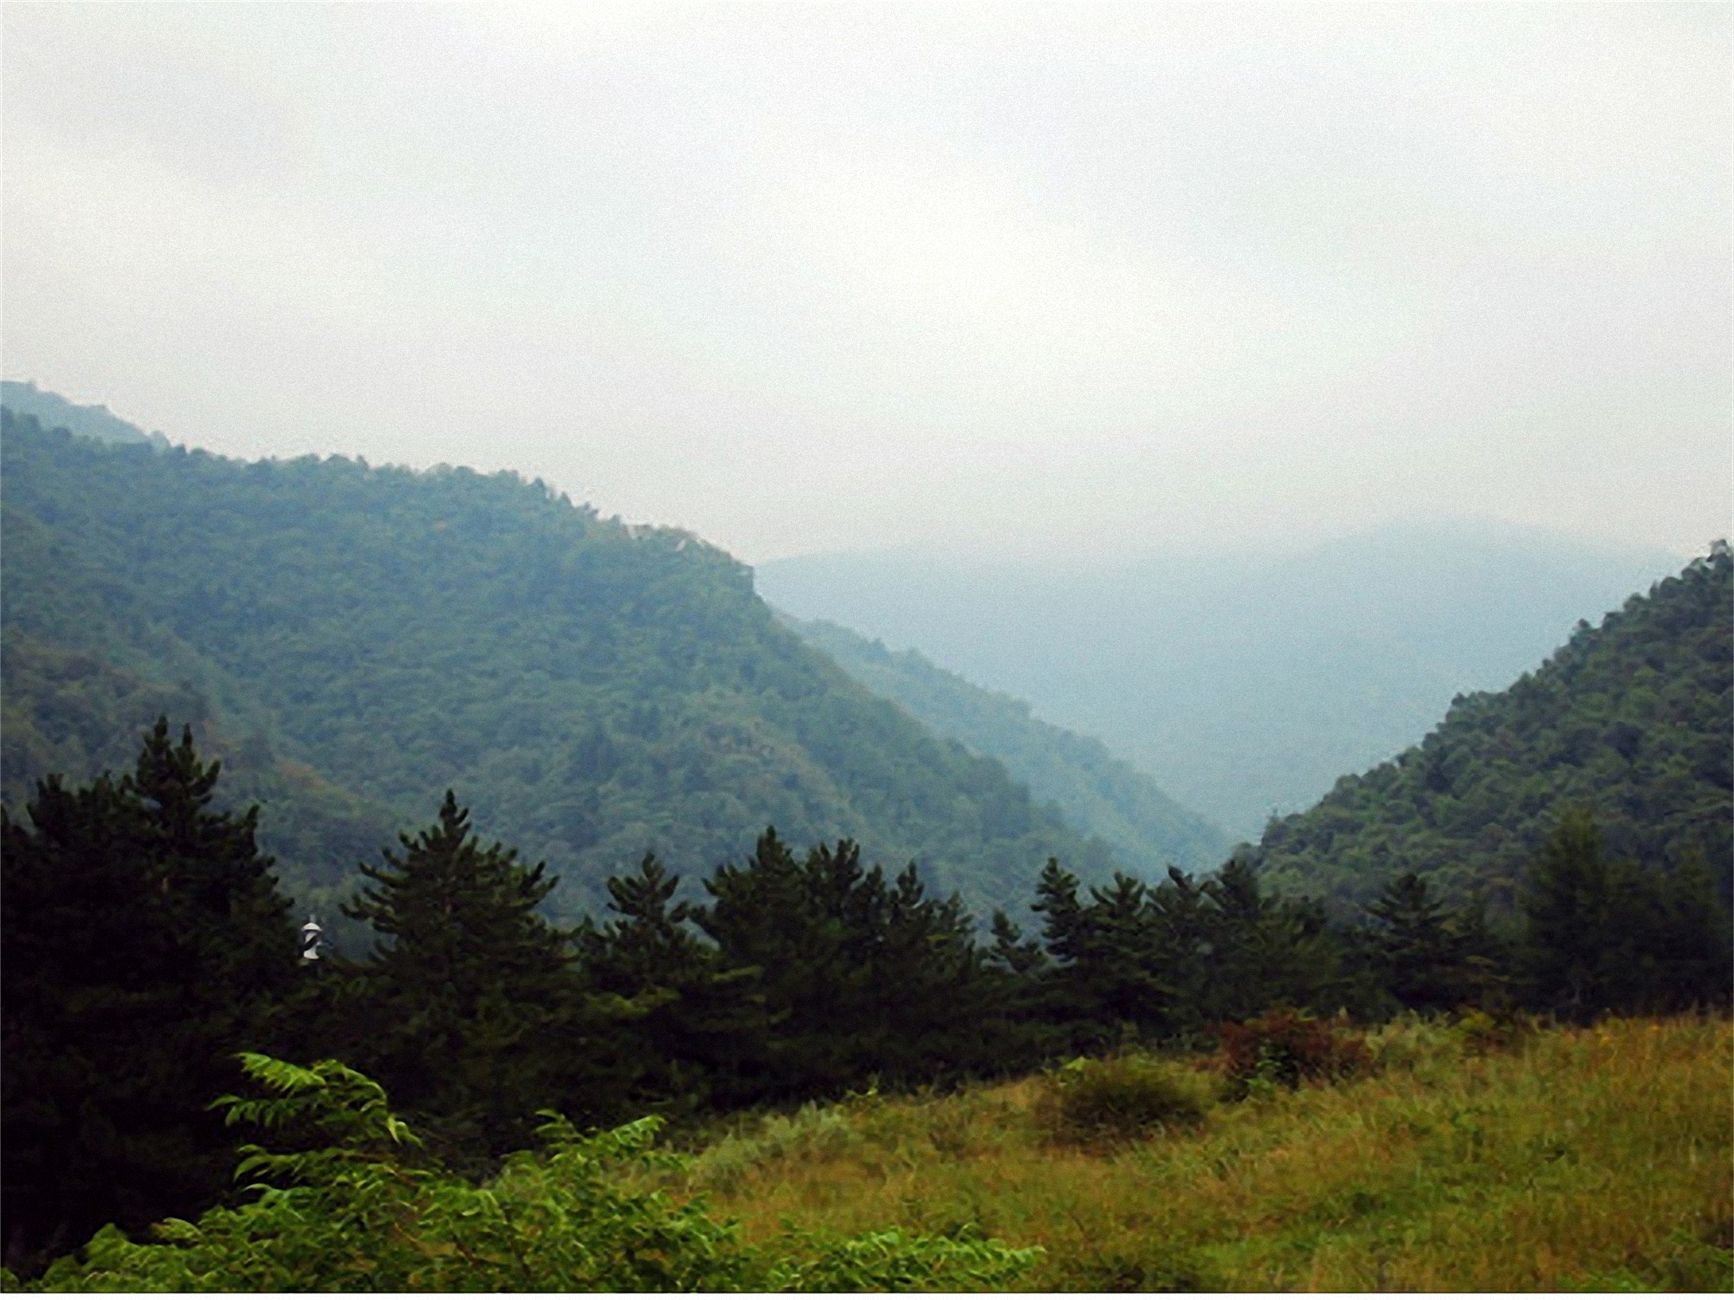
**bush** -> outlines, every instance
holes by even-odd
[[[1220,1027],[1222,1070],[1232,1097],[1243,1097],[1260,1087],[1297,1087],[1304,1081],[1331,1081],[1358,1074],[1370,1064],[1366,1045],[1347,1033],[1342,1023],[1320,1019],[1296,1010],[1279,1009],[1253,1020]]]
[[[1092,1145],[1131,1142],[1167,1129],[1197,1127],[1204,1119],[1211,1103],[1208,1082],[1177,1064],[1146,1056],[1131,1054],[1099,1060],[1078,1059],[1045,1076],[1035,1110],[1038,1125],[1054,1140]]]

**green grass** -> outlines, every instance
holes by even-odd
[[[1354,1081],[1214,1101],[1197,1125],[1165,1125],[1140,1141],[1082,1148],[1053,1129],[1050,1080],[1036,1077],[944,1096],[869,1097],[746,1123],[700,1152],[683,1180],[758,1236],[782,1226],[855,1233],[891,1222],[938,1233],[969,1225],[1015,1245],[1040,1245],[1047,1253],[1025,1282],[1033,1290],[1734,1290],[1734,1036],[1726,1019],[1613,1020],[1592,1029],[1539,1029],[1502,1044],[1481,1025],[1401,1021],[1367,1035],[1372,1068]],[[1164,1067],[1207,1069],[1202,1059]]]

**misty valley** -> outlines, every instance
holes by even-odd
[[[1688,560],[1467,523],[1346,538],[1302,554],[972,568],[910,553],[810,557],[750,568],[690,531],[628,524],[519,474],[378,466],[339,456],[243,461],[189,448],[29,384],[6,382],[0,418],[0,822],[5,1286],[12,1290],[1706,1290],[1734,1287],[1730,1000],[1734,1000],[1734,561],[1724,540]]]

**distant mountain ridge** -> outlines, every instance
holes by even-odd
[[[1459,692],[1501,688],[1556,647],[1580,618],[1595,618],[1685,561],[1660,551],[1599,548],[1510,525],[1460,522],[1381,529],[1291,551],[1174,557],[1144,556],[1089,563],[965,560],[915,549],[780,560],[758,565],[755,580],[767,601],[801,619],[830,619],[895,648],[911,648],[970,681],[1026,699],[1045,720],[1101,739],[1152,777],[1165,792],[1240,837],[1255,840],[1271,814],[1308,808],[1342,775],[1390,757],[1433,725]]]
[[[869,689],[899,705],[924,724],[1001,763],[1041,801],[1052,803],[1075,831],[1101,838],[1129,868],[1155,880],[1171,864],[1197,873],[1214,870],[1232,847],[1227,834],[1168,797],[1150,778],[1114,756],[1098,741],[1035,719],[1028,704],[1007,694],[985,690],[935,665],[915,651],[894,652],[833,623],[788,619],[789,625]]]
[[[1364,903],[1397,874],[1414,872],[1448,895],[1480,894],[1497,905],[1512,906],[1531,860],[1560,819],[1571,810],[1588,810],[1599,824],[1611,855],[1667,871],[1694,859],[1716,876],[1727,899],[1734,856],[1734,563],[1724,542],[1679,573],[1630,598],[1596,627],[1581,622],[1566,644],[1507,690],[1459,697],[1426,739],[1360,776],[1345,776],[1315,808],[1273,822],[1249,861],[1271,885]]]
[[[689,878],[746,855],[768,823],[795,845],[849,836],[891,870],[915,859],[939,891],[959,890],[974,911],[1025,906],[1043,861],[1057,855],[1082,876],[1104,881],[1118,863],[1104,844],[1078,836],[992,762],[935,736],[801,642],[755,597],[748,568],[680,530],[629,526],[511,474],[377,469],[339,457],[245,463],[181,448],[161,452],[52,433],[8,408],[3,414],[0,520],[7,571],[0,598],[6,725],[0,740],[0,781],[12,806],[47,769],[81,779],[103,764],[125,764],[157,711],[194,719],[242,793],[265,793],[264,838],[301,896],[340,888],[356,861],[430,819],[447,786],[473,808],[476,826],[561,875],[560,913],[600,910],[605,876],[632,870],[648,848]]]
[[[0,384],[0,404],[19,414],[34,416],[45,429],[65,428],[76,435],[114,443],[143,443],[165,450],[170,444],[162,432],[146,432],[137,426],[117,416],[104,405],[81,405],[73,403],[55,393],[40,389],[31,381],[2,380]]]

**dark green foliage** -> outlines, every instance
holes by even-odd
[[[637,1067],[630,1089],[631,1100],[665,1114],[752,1100],[764,1081],[750,1064],[761,1059],[771,1022],[756,968],[730,966],[715,946],[704,941],[693,925],[694,905],[674,899],[680,878],[666,871],[653,855],[646,855],[636,875],[607,881],[612,918],[599,926],[586,922],[576,936],[585,976],[597,993],[628,1001],[636,1012],[623,1029],[622,1054]]]
[[[1178,1063],[1141,1054],[1122,1054],[1095,1060],[1080,1058],[1046,1075],[1035,1113],[1045,1132],[1055,1140],[1099,1146],[1138,1141],[1160,1130],[1193,1128],[1203,1121],[1211,1103],[1208,1080]]]
[[[988,974],[973,941],[973,923],[957,897],[930,898],[913,864],[889,882],[879,866],[863,869],[858,846],[847,840],[815,847],[799,861],[772,829],[765,832],[745,866],[723,865],[704,884],[712,900],[694,915],[715,946],[723,969],[751,971],[748,987],[763,1005],[769,1024],[759,1060],[740,1063],[767,1081],[766,1096],[795,1096],[838,1091],[873,1075],[896,1081],[927,1080],[998,1065],[991,996],[999,986]]]
[[[1157,875],[1171,862],[1197,871],[1222,860],[1231,848],[1226,833],[1176,803],[1145,774],[1112,756],[1099,741],[1038,720],[1024,701],[976,686],[933,664],[916,651],[895,653],[834,623],[787,620],[790,626],[869,689],[901,706],[918,720],[976,752],[1000,761],[1015,779],[1026,784],[1034,798],[1055,805],[1075,831],[1104,840],[1121,863],[1144,875]]]
[[[1426,882],[1413,873],[1406,873],[1390,883],[1366,910],[1371,922],[1362,939],[1377,982],[1407,1009],[1438,1012],[1481,1000],[1487,989],[1490,962],[1475,914],[1452,909],[1433,897]]]
[[[135,1229],[163,1214],[197,1209],[222,1191],[222,1162],[213,1122],[197,1101],[227,1087],[236,1048],[281,1038],[272,1012],[295,976],[296,934],[269,867],[254,845],[256,809],[240,816],[213,810],[217,765],[200,761],[189,733],[172,743],[166,720],[158,720],[129,775],[70,790],[55,777],[41,783],[22,823],[0,812],[0,911],[4,968],[4,1208],[8,1262],[28,1264],[41,1252],[65,1248],[107,1219]]]
[[[1033,970],[1046,1016],[1070,1027],[1074,1048],[1102,1048],[1122,1038],[1197,1038],[1218,1020],[1244,1018],[1278,1003],[1335,1008],[1352,994],[1344,969],[1344,938],[1328,928],[1323,912],[1312,904],[1267,896],[1245,862],[1235,859],[1202,883],[1175,868],[1156,887],[1119,875],[1109,888],[1091,888],[1081,900],[1077,879],[1051,860],[1038,881],[1034,910],[1043,917],[1045,945],[1053,965]]]
[[[577,1071],[586,1018],[568,939],[535,910],[554,885],[541,864],[527,868],[510,848],[483,844],[471,830],[468,813],[448,790],[435,825],[413,836],[400,836],[401,853],[385,852],[383,866],[362,865],[361,873],[370,882],[345,911],[370,925],[383,939],[346,990],[350,1031],[363,1031],[347,1048],[399,1093],[407,1109],[436,1125],[443,1139],[457,1147],[499,1153],[524,1141],[523,1119],[537,1108],[562,1099],[562,1077]]]
[[[1731,954],[1728,915],[1700,862],[1693,861],[1670,873],[1647,871],[1607,856],[1597,822],[1586,810],[1575,810],[1563,818],[1534,861],[1523,900],[1525,961],[1535,1003],[1563,1016],[1582,1021],[1610,1011],[1666,1011],[1692,1006],[1726,1005],[1734,991],[1734,958]]]
[[[697,871],[738,855],[772,822],[805,844],[847,834],[877,861],[920,861],[934,883],[982,908],[1022,906],[1026,871],[1055,853],[1098,882],[1112,870],[1105,847],[1085,844],[990,761],[933,736],[804,645],[753,595],[751,571],[696,538],[673,530],[630,527],[512,475],[443,468],[419,474],[334,458],[244,464],[197,452],[106,445],[41,431],[31,419],[4,414],[0,498],[7,580],[0,594],[0,648],[8,678],[1,789],[13,800],[48,769],[89,776],[117,742],[185,694],[211,752],[256,771],[287,881],[301,898],[342,887],[334,872],[373,852],[449,788],[462,790],[480,819],[533,859],[559,863],[561,882],[547,907],[568,922],[607,905],[603,881],[648,851]]]
[[[1608,616],[1598,630],[1583,624],[1548,662],[1501,693],[1462,697],[1424,742],[1360,777],[1346,777],[1310,812],[1270,823],[1253,862],[1269,886],[1304,890],[1343,904],[1368,902],[1393,878],[1412,871],[1442,898],[1458,901],[1483,893],[1496,913],[1515,914],[1529,864],[1563,815],[1573,807],[1594,807],[1610,855],[1656,873],[1697,858],[1714,870],[1725,902],[1734,865],[1734,780],[1729,771],[1734,745],[1734,560],[1720,543],[1710,553]]]
[[[1211,957],[1203,1002],[1205,1014],[1214,1019],[1243,1019],[1274,1005],[1284,1004],[1325,1009],[1343,1005],[1342,938],[1328,928],[1323,910],[1309,900],[1292,900],[1267,892],[1244,859],[1233,859],[1201,887],[1211,902],[1207,935]]]
[[[156,1244],[136,1245],[106,1228],[80,1254],[58,1262],[32,1289],[60,1291],[169,1291],[602,1292],[828,1290],[987,1290],[1012,1284],[1038,1255],[964,1233],[954,1238],[923,1236],[896,1229],[826,1241],[793,1233],[749,1246],[733,1225],[710,1218],[702,1200],[676,1201],[663,1191],[633,1189],[623,1175],[632,1169],[675,1162],[653,1149],[658,1123],[650,1118],[587,1137],[553,1114],[538,1128],[541,1150],[515,1154],[488,1183],[467,1182],[417,1154],[417,1137],[387,1106],[385,1094],[373,1081],[331,1060],[306,1068],[251,1054],[243,1062],[264,1097],[221,1099],[229,1118],[302,1140],[283,1150],[244,1146],[238,1173],[261,1180],[256,1200],[159,1226]]]
[[[1365,1045],[1339,1024],[1291,1009],[1277,1009],[1245,1022],[1224,1024],[1220,1029],[1222,1069],[1233,1096],[1242,1096],[1258,1085],[1296,1087],[1304,1081],[1329,1081],[1352,1076],[1368,1067],[1369,1058]]]

